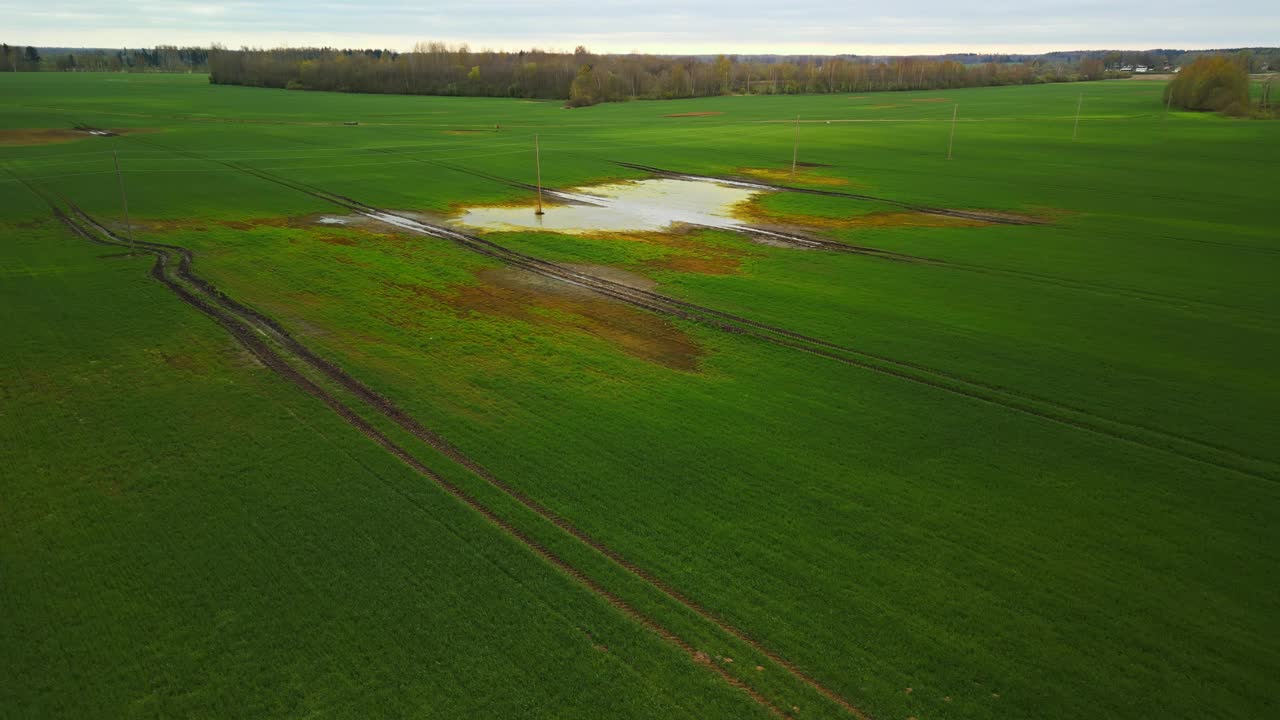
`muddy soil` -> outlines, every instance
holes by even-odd
[[[629,355],[670,368],[694,372],[704,351],[692,337],[660,316],[646,312],[580,287],[515,268],[481,270],[477,275],[480,284],[455,286],[443,291],[426,288],[414,289],[414,295],[429,297],[446,305],[463,316],[475,313],[525,322],[538,326],[584,333],[606,341]],[[622,270],[585,265],[574,268],[598,276],[610,276],[609,280],[639,287],[655,285],[646,278]]]

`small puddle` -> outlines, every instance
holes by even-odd
[[[564,203],[546,207],[544,216],[535,215],[535,205],[512,207],[473,207],[465,209],[453,222],[481,230],[545,230],[566,233],[582,233],[602,231],[665,231],[678,224],[683,224],[741,231],[745,227],[733,217],[734,206],[749,200],[763,189],[744,183],[723,183],[698,180],[662,178],[602,185],[569,191],[543,191],[547,202]]]

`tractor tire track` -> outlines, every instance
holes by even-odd
[[[176,245],[141,241],[136,245],[164,257],[163,251],[171,251],[179,254],[176,273],[182,280],[196,287],[217,303],[280,343],[294,355],[413,435],[577,540],[727,634],[739,640],[787,671],[791,675],[860,720],[867,720],[867,715],[838,693],[828,688],[793,663],[764,646],[748,633],[732,625],[653,574],[632,562],[523,492],[502,480],[437,433],[427,428],[390,400],[300,343],[276,321],[232,298],[192,271],[193,255],[189,249]],[[128,246],[130,241],[119,236],[64,197],[63,201],[70,207],[78,222],[87,224],[108,240],[88,239],[111,246]],[[294,374],[313,386],[313,382],[290,367]],[[397,449],[374,439],[398,457]],[[717,672],[724,675],[723,668],[709,663]],[[448,483],[433,474],[432,479],[439,483]],[[84,236],[83,229],[78,227],[78,234]]]
[[[538,557],[588,589],[630,619],[681,650],[696,663],[709,669],[731,686],[744,693],[775,717],[789,717],[767,698],[651,617],[646,615],[494,512],[461,488],[440,476],[338,399],[287,362],[270,347],[251,327],[208,299],[192,291],[171,276],[171,259],[167,251],[176,251],[185,259],[189,259],[191,253],[184,248],[158,243],[143,242],[135,244],[156,258],[149,275],[173,292],[179,299],[208,316],[220,325],[265,366],[318,400],[362,434],[393,456],[483,517],[486,521],[517,541]],[[76,235],[93,243],[118,247],[129,247],[128,241],[100,239],[54,204],[52,213]],[[77,217],[88,217],[82,211],[75,209]],[[856,717],[865,718],[859,711]]]
[[[607,280],[524,254],[476,236],[369,206],[351,198],[250,168],[238,168],[250,174],[409,231],[453,242],[473,251],[542,276],[579,286],[643,309],[818,356],[1001,407],[1041,419],[1259,479],[1274,482],[1280,475],[1274,462],[1213,443],[1146,426],[1099,416],[1092,412],[931,367],[841,345],[715,309]]]
[[[286,179],[263,170],[206,158],[193,152],[174,151],[197,160],[213,162],[409,231],[449,241],[509,265],[593,291],[597,293],[649,311],[701,324],[728,333],[742,335],[1004,408],[1061,425],[1267,481],[1280,480],[1276,462],[1209,442],[1136,423],[1105,418],[1086,410],[931,367],[841,345],[715,309],[600,278],[531,256],[467,233],[396,214],[303,182]],[[150,140],[135,140],[171,150]],[[648,171],[667,172],[660,169],[635,166]],[[834,191],[812,191],[829,195]]]
[[[741,233],[759,241],[801,249],[835,252],[858,255],[889,261],[919,264],[998,277],[1009,277],[1052,286],[1163,304],[1181,309],[1191,306],[1255,315],[1254,311],[1225,304],[1071,279],[1042,273],[961,262],[830,240],[796,232],[792,229],[778,230],[735,222],[731,228],[712,225],[694,226]],[[410,158],[418,162],[485,179],[517,189],[537,192],[537,186],[473,169],[436,161]],[[589,202],[589,196],[545,187],[541,191],[546,195],[571,203]],[[706,181],[754,184],[703,176],[684,176]],[[772,186],[768,191],[782,191],[785,186]],[[1263,328],[1271,327],[1263,317]]]

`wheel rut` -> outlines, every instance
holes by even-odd
[[[1280,480],[1280,470],[1274,462],[1201,440],[1139,424],[1111,419],[1072,406],[1012,390],[1004,386],[872,352],[849,347],[751,319],[643,289],[635,288],[528,255],[472,234],[376,208],[349,197],[253,168],[230,164],[238,170],[410,232],[449,241],[477,253],[548,278],[575,285],[648,311],[693,322],[707,327],[824,358],[996,406],[1072,428],[1267,481]]]
[[[474,235],[386,211],[306,183],[284,178],[269,172],[170,148],[153,141],[134,137],[134,140],[205,162],[213,162],[409,231],[452,242],[472,251],[549,278],[576,285],[639,308],[850,365],[1084,431],[1266,481],[1280,481],[1280,467],[1274,462],[1206,441],[1139,424],[1100,416],[1087,410],[1021,392],[987,381],[968,377],[920,364],[834,343],[733,314],[600,278],[522,253]],[[821,194],[861,197],[847,193],[814,190]],[[633,166],[647,172],[671,172],[644,166]],[[751,182],[763,188],[784,187]]]
[[[646,615],[503,518],[460,487],[442,477],[363,418],[356,411],[292,365],[263,338],[270,337],[302,363],[308,365],[422,441],[464,467],[555,526],[727,634],[739,640],[848,713],[861,720],[869,718],[859,708],[741,630],[728,623],[496,476],[436,433],[422,426],[406,412],[332,363],[309,350],[272,319],[227,296],[193,271],[194,254],[182,246],[146,241],[131,242],[119,236],[64,197],[54,199],[24,181],[26,186],[48,203],[54,215],[76,235],[95,244],[136,250],[156,257],[150,275],[186,303],[215,320],[265,366],[321,402],[373,442],[479,514],[541,558],[592,591],[627,616],[675,646],[778,717],[789,717],[776,704],[653,618]],[[65,212],[57,200],[68,206]]]
[[[789,228],[775,229],[742,223],[730,228],[708,225],[710,229],[734,231],[764,242],[799,249],[824,251],[858,255],[894,262],[911,263],[998,277],[1006,277],[1051,286],[1161,304],[1181,309],[1194,306],[1216,312],[1224,310],[1254,316],[1254,311],[1231,305],[1061,277],[1038,272],[970,263],[912,254],[821,238]],[[656,172],[660,176],[715,182],[726,182],[773,192],[810,192],[805,188],[796,188],[733,178],[684,174],[664,170]],[[418,162],[477,177],[518,189],[537,192],[537,186],[474,169],[437,161],[411,158]],[[582,195],[544,187],[543,194],[571,203],[582,201]],[[1031,222],[1010,222],[1002,216],[982,215],[982,223],[1039,224]],[[824,194],[861,199],[872,199],[868,196],[828,191],[814,191]],[[927,213],[961,218],[952,211],[933,209]],[[900,207],[919,210],[920,206],[894,201]],[[647,166],[620,164],[633,169],[643,169]],[[977,216],[967,219],[978,220]]]

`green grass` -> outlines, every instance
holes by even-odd
[[[198,270],[235,297],[264,310],[518,488],[879,718],[1255,717],[1271,715],[1279,688],[1278,498],[1280,245],[1270,172],[1280,158],[1274,123],[1163,111],[1158,83],[1131,81],[862,96],[742,97],[603,105],[585,109],[495,99],[361,96],[209,86],[201,76],[0,74],[0,129],[90,125],[149,132],[54,145],[0,147],[9,170],[107,220],[120,216],[109,150],[118,146],[139,236],[194,248]],[[3,432],[3,662],[12,678],[0,698],[16,715],[370,715],[739,716],[756,710],[744,697],[523,549],[240,352],[229,336],[146,277],[145,261],[113,259],[56,227],[38,198],[2,177]],[[256,168],[387,208],[443,213],[465,203],[528,199],[525,193],[436,163],[531,181],[532,133],[540,134],[544,181],[560,187],[641,175],[610,160],[709,174],[790,167],[793,126],[801,114],[800,158],[853,191],[933,206],[1041,214],[1052,222],[1038,226],[821,228],[827,238],[945,261],[926,265],[757,245],[730,233],[695,231],[668,242],[504,232],[490,239],[545,259],[615,266],[653,276],[662,292],[1163,435],[1191,438],[1256,468],[1248,475],[892,377],[680,321],[654,321],[622,309],[595,326],[559,304],[513,315],[481,273],[496,263],[426,237],[266,222],[339,209],[216,161]],[[735,655],[734,671],[803,717],[840,715],[772,667],[757,675],[741,647],[445,461],[417,448],[437,468],[602,583],[713,655]],[[841,220],[888,207],[830,196],[774,195],[760,201],[771,213]],[[619,343],[688,338],[701,349],[694,371],[647,361]],[[668,259],[733,258],[726,275],[682,271]],[[448,303],[479,284],[489,310]],[[952,105],[960,105],[953,161],[945,160]],[[600,654],[582,628],[616,639]],[[1085,109],[1073,142],[1074,107],[1081,91]]]

